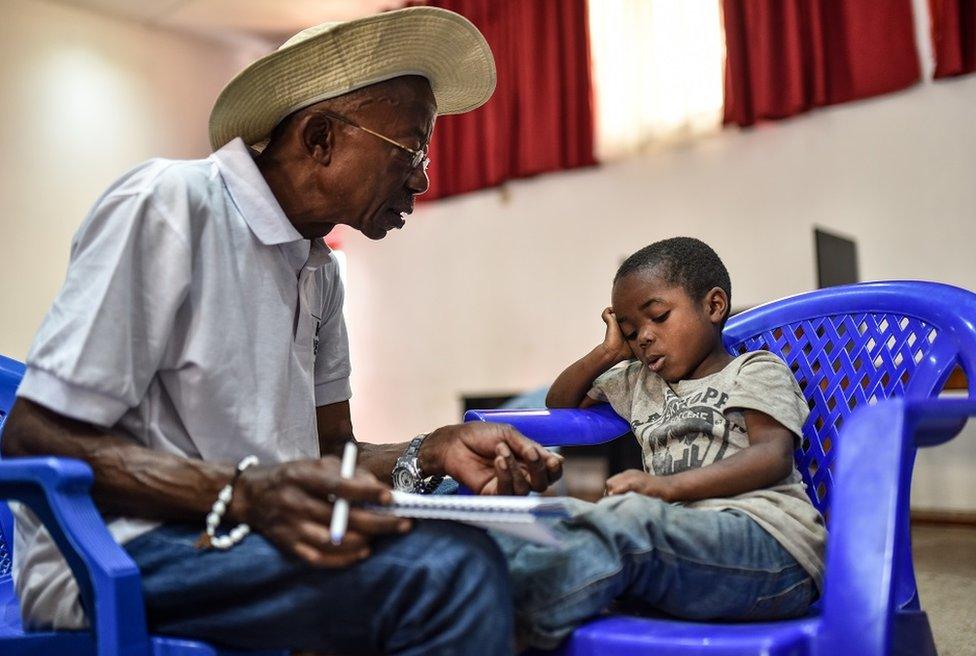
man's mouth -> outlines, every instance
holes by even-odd
[[[664,365],[666,360],[666,355],[654,355],[648,357],[646,361],[646,365],[655,373],[660,372]]]
[[[385,214],[386,222],[390,228],[401,229],[405,226],[406,221],[406,217],[410,214],[410,210],[398,210],[390,208],[392,209],[387,210]]]

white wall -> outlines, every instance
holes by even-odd
[[[0,31],[0,182],[0,353],[22,359],[34,333],[63,280],[71,237],[99,193],[124,171],[150,156],[197,157],[208,155],[207,122],[211,103],[227,80],[242,67],[244,54],[203,40],[149,28],[40,0],[4,0]]]
[[[912,508],[941,512],[976,513],[976,443],[976,420],[970,420],[961,432],[951,442],[935,447],[918,450],[912,486]],[[950,397],[966,397],[965,393],[960,390],[944,393]]]
[[[492,190],[420,206],[404,230],[377,244],[356,235],[346,236],[349,273],[347,311],[353,349],[354,420],[361,438],[380,441],[399,439],[459,419],[461,393],[525,390],[551,381],[560,370],[603,338],[599,312],[608,302],[611,275],[624,256],[654,240],[675,235],[699,236],[715,247],[731,270],[734,307],[752,305],[815,287],[812,226],[823,226],[857,239],[863,279],[926,278],[976,289],[973,248],[976,238],[976,77],[958,80],[925,84],[898,94],[824,110],[742,132],[730,130],[686,146],[600,167],[511,183],[504,193]],[[976,492],[971,485],[945,490],[938,467],[926,480],[926,456],[922,454],[916,491],[936,506],[976,508]],[[976,440],[958,438],[955,470],[976,473]]]
[[[407,434],[456,418],[461,391],[518,390],[542,384],[602,338],[601,309],[608,303],[610,278],[623,257],[651,241],[668,236],[693,235],[710,242],[724,258],[733,278],[733,306],[751,305],[815,287],[812,229],[816,224],[852,236],[859,242],[862,278],[928,278],[976,289],[971,247],[976,237],[976,76],[917,88],[879,99],[832,108],[743,132],[728,130],[688,146],[599,167],[511,183],[505,194],[491,190],[420,206],[403,230],[376,244],[354,234],[346,237],[349,266],[348,319],[352,332],[358,432],[372,440]]]

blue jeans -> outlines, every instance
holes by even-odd
[[[448,522],[423,521],[408,535],[373,542],[374,553],[367,559],[347,569],[313,569],[285,555],[259,535],[252,534],[229,551],[199,550],[194,547],[200,526],[166,525],[129,541],[125,547],[140,569],[149,627],[152,632],[204,640],[227,648],[303,650],[347,654],[447,655],[452,654],[511,654],[513,649],[513,617],[506,565],[496,545],[483,531]]]
[[[516,621],[520,642],[542,648],[553,648],[579,624],[603,612],[616,601],[635,602],[678,617],[697,620],[763,620],[796,617],[805,613],[818,594],[810,576],[775,539],[745,514],[739,512],[692,509],[631,493],[621,496],[606,498],[595,504],[579,502],[573,506],[573,517],[551,523],[563,543],[563,549],[535,544],[502,534],[492,533],[508,560],[516,608]]]

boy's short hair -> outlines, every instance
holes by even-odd
[[[614,278],[614,282],[636,271],[646,269],[658,269],[665,280],[672,284],[680,285],[695,300],[703,298],[711,288],[719,287],[725,292],[731,305],[731,283],[728,271],[716,252],[709,246],[700,240],[688,237],[676,237],[652,243],[629,256],[620,266]],[[723,325],[728,316],[729,308],[722,320]]]

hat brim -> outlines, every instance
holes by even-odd
[[[458,13],[431,7],[412,7],[342,23],[308,39],[280,49],[254,62],[234,78],[221,92],[210,115],[209,136],[214,151],[238,136],[250,145],[266,140],[279,121],[298,109],[373,84],[404,75],[418,75],[429,79],[439,115],[462,113],[479,107],[492,96],[496,80],[494,60],[489,46],[476,27]]]

